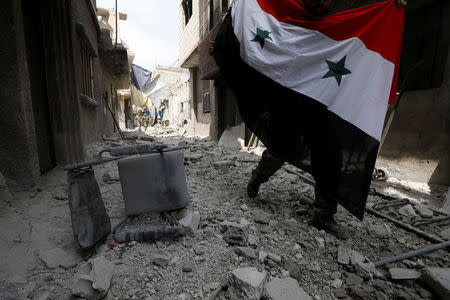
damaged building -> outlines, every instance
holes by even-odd
[[[91,0],[75,1],[63,1],[41,0],[39,1],[5,1],[1,13],[2,31],[0,63],[2,67],[1,80],[2,84],[0,117],[2,121],[0,127],[2,134],[0,138],[0,172],[10,181],[26,186],[34,185],[40,176],[55,166],[80,161],[84,158],[84,146],[114,132],[113,115],[119,110],[117,91],[129,87],[129,54],[123,44],[114,44],[111,38],[111,28],[100,27],[96,9],[96,2]]]
[[[395,108],[395,116],[382,144],[381,155],[395,159],[407,157],[423,163],[428,172],[425,177],[416,179],[425,182],[446,184],[450,183],[449,136],[449,119],[450,75],[446,69],[450,60],[448,46],[444,41],[450,40],[449,5],[442,2],[422,0],[409,4],[406,12],[399,80],[399,92],[404,92],[401,101]],[[192,122],[197,134],[211,137],[215,140],[219,140],[226,129],[240,125],[230,133],[248,142],[251,134],[242,123],[233,94],[223,79],[213,58],[209,53],[209,43],[214,40],[221,24],[221,20],[228,10],[231,1],[207,0],[179,0],[180,66],[190,70],[190,98]],[[336,12],[379,1],[360,0],[350,1],[336,1],[330,10]],[[387,112],[386,121],[388,120],[395,106],[391,106]]]

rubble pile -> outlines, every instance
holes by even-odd
[[[308,176],[292,166],[285,166],[261,187],[259,196],[253,200],[246,196],[246,185],[260,157],[250,153],[220,146],[208,139],[191,139],[165,132],[168,135],[147,137],[143,132],[134,135],[133,142],[140,143],[162,142],[171,146],[187,145],[188,149],[184,151],[184,162],[190,201],[188,207],[180,211],[142,214],[129,219],[117,231],[144,231],[179,222],[186,232],[185,236],[150,242],[115,243],[112,235],[89,254],[82,256],[72,251],[77,248],[73,241],[67,199],[65,173],[60,169],[46,176],[42,184],[35,190],[13,192],[15,201],[1,204],[5,209],[0,214],[11,214],[9,221],[25,220],[22,231],[18,230],[1,239],[11,240],[6,247],[27,258],[25,266],[13,276],[12,265],[4,262],[6,248],[0,244],[2,259],[0,263],[0,299],[69,299],[75,295],[89,299],[206,299],[397,299],[431,299],[435,296],[444,299],[449,295],[450,289],[448,285],[450,257],[445,249],[375,268],[374,262],[429,245],[427,241],[386,221],[367,214],[362,223],[340,208],[336,220],[349,228],[351,239],[342,241],[309,225],[312,212],[306,199],[314,199],[314,189],[294,173]],[[443,216],[426,202],[445,198],[446,188],[437,187],[432,193],[421,191],[422,199],[415,196],[417,191],[405,182],[388,180],[387,182],[374,182],[368,205],[372,207],[390,201],[389,196],[399,197],[393,191],[410,196],[409,200],[395,206],[384,208],[383,213],[408,223]],[[117,169],[117,162],[112,161],[94,168],[105,205],[114,227],[126,216]],[[426,224],[422,229],[445,240],[449,239],[449,222]],[[123,145],[121,139],[111,138],[93,145],[86,151],[91,158],[106,146]]]

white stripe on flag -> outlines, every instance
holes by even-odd
[[[279,22],[272,16],[261,9],[256,0],[235,0],[232,9],[232,16],[234,32],[240,43],[241,58],[250,66],[281,85],[317,100],[326,105],[328,109],[376,139],[380,141],[394,70],[394,64],[386,60],[378,53],[367,49],[361,39],[353,38],[342,41],[336,41],[317,31]],[[335,77],[322,78],[329,70],[326,60],[334,62],[341,60],[345,56],[345,68],[351,71],[351,74],[343,75],[339,86]],[[269,31],[271,39],[265,39],[263,50],[258,42],[253,42],[258,28]]]

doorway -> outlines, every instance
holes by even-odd
[[[47,77],[45,65],[45,51],[43,39],[42,24],[40,15],[40,1],[32,1],[22,0],[22,8],[27,57],[29,72],[35,132],[38,151],[38,155],[41,174],[45,173],[52,169],[56,164],[54,145],[52,133],[51,117],[49,105],[49,101],[47,87]]]

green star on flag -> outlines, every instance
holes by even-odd
[[[342,79],[342,76],[347,75],[351,73],[351,71],[346,68],[345,69],[345,64],[346,56],[345,56],[337,62],[333,62],[328,60],[325,60],[328,65],[329,69],[329,70],[322,78],[322,79],[326,78],[333,77],[335,78],[338,84],[339,87]]]
[[[250,41],[257,42],[260,44],[262,50],[264,48],[265,40],[267,39],[272,40],[270,36],[269,36],[271,32],[267,31],[268,30],[263,30],[259,28],[257,28],[257,33],[254,39],[253,39]]]

